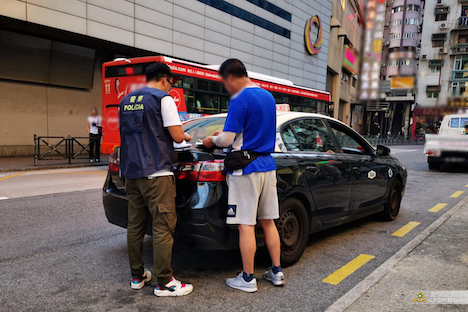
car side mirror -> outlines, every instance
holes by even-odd
[[[391,152],[391,149],[385,146],[381,145],[377,145],[377,148],[376,152],[377,156],[389,156]]]

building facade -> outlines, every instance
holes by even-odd
[[[414,113],[419,123],[430,130],[434,130],[444,115],[454,113],[466,111],[468,94],[466,87],[468,79],[468,1],[448,0],[435,0],[425,2],[425,10],[424,23],[422,28],[421,47],[419,62],[419,71],[417,105]]]
[[[363,27],[362,12],[362,4],[357,0],[341,0],[332,2],[330,25],[330,32],[327,77],[327,91],[330,92],[333,104],[333,116],[338,119],[351,126],[361,133],[365,133],[364,111],[364,107],[360,105],[357,96],[359,65],[358,59],[361,52],[361,43]]]
[[[380,104],[368,110],[371,114],[369,128],[371,134],[386,135],[406,134],[411,126],[412,109],[415,103],[416,95],[416,75],[418,71],[418,60],[421,42],[421,31],[423,23],[424,9],[424,1],[418,0],[387,0],[384,21],[384,30],[382,54],[381,83],[381,99]]]
[[[249,70],[290,80],[295,84],[321,90],[326,89],[331,7],[331,0],[290,0],[278,1],[179,0],[0,0],[0,45],[7,48],[0,51],[0,60],[5,66],[0,67],[0,156],[15,155],[30,155],[33,151],[33,135],[64,136],[86,136],[86,118],[91,107],[101,107],[101,64],[118,57],[132,57],[158,54],[205,64],[219,64],[228,58],[240,58]],[[318,18],[314,30],[322,35],[319,48],[312,55],[305,49],[304,26],[313,16]]]

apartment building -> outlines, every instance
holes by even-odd
[[[418,94],[416,102],[417,106],[414,111],[415,116],[420,123],[430,128],[437,125],[445,114],[464,112],[467,106],[468,92],[467,88],[468,82],[468,0],[434,0],[425,2],[424,23],[422,27],[421,48],[419,59]]]
[[[412,112],[414,106],[416,94],[416,81],[415,77],[418,70],[418,60],[424,12],[424,1],[418,0],[387,0],[386,5],[382,54],[381,83],[381,102],[372,108],[368,107],[368,111],[373,111],[372,117],[373,121],[370,126],[370,133],[384,135],[401,133],[402,126],[406,130],[410,128]]]

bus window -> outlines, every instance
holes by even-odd
[[[230,97],[221,96],[220,103],[220,108],[222,113],[224,113],[228,112],[229,98]]]
[[[198,87],[197,89],[205,91],[208,91],[209,89],[209,82],[208,80],[198,79]]]
[[[211,81],[209,84],[209,91],[212,92],[220,93],[221,91],[221,84],[219,82]]]
[[[283,104],[282,95],[281,93],[275,92],[271,92],[275,99],[276,104]]]
[[[173,80],[173,87],[176,88],[182,88],[182,76],[180,75],[174,75]]]
[[[213,114],[218,113],[219,109],[219,100],[217,96],[210,96],[210,95],[206,93],[196,92],[195,94],[196,104],[196,108],[200,113],[209,114]]]
[[[195,78],[191,77],[183,77],[183,88],[186,89],[194,89],[195,87]]]

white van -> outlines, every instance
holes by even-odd
[[[425,134],[425,145],[424,152],[428,159],[427,158],[429,169],[439,169],[440,165],[445,163],[468,164],[468,136],[465,132],[465,125],[468,124],[468,114],[456,114],[445,116],[443,120],[438,134]]]
[[[468,114],[455,114],[453,115],[449,115],[445,116],[441,124],[440,131],[439,129],[439,134],[465,134],[465,125],[468,124]]]

